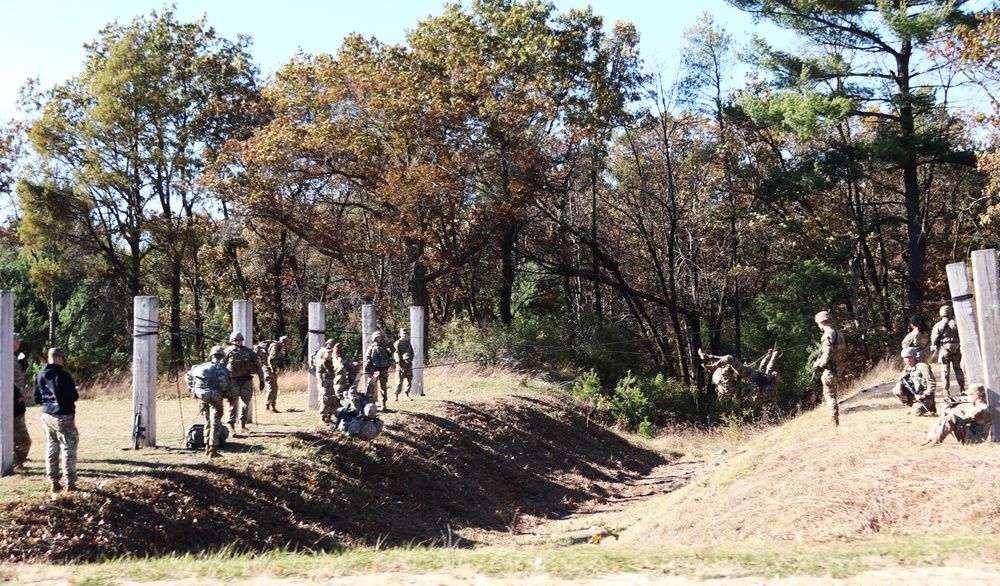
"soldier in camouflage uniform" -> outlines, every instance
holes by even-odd
[[[215,368],[219,370],[219,378],[223,381],[220,385],[221,395],[217,400],[202,400],[205,419],[205,453],[209,458],[219,457],[218,448],[221,444],[223,404],[224,399],[232,400],[231,379],[225,362],[226,356],[225,350],[220,344],[211,349],[211,359]]]
[[[320,389],[322,398],[321,419],[323,423],[329,423],[339,403],[334,391],[334,380],[336,373],[333,363],[335,347],[339,355],[339,345],[335,344],[334,339],[328,339],[323,346],[317,352],[313,360],[318,385]]]
[[[922,318],[918,315],[912,315],[909,319],[909,323],[911,330],[904,338],[901,343],[901,348],[906,348],[911,347],[917,349],[917,360],[924,363],[929,357],[928,346],[930,338],[927,333]]]
[[[34,396],[36,403],[42,405],[42,414],[41,419],[47,435],[47,453],[46,470],[51,486],[51,495],[54,501],[57,497],[57,493],[64,488],[68,493],[77,490],[77,450],[79,435],[75,422],[75,403],[79,397],[76,385],[72,377],[63,367],[65,356],[60,348],[49,348],[47,363],[39,372],[34,383]],[[62,474],[60,483],[60,466]]]
[[[820,372],[824,398],[833,426],[839,426],[839,406],[836,386],[838,374],[841,368],[846,345],[843,334],[833,326],[829,312],[822,311],[815,315],[815,322],[822,332],[819,355],[813,363],[813,369]]]
[[[992,430],[991,414],[986,398],[985,387],[979,383],[971,386],[971,396],[957,400],[955,405],[944,409],[935,427],[928,434],[924,446],[940,444],[952,432],[960,443],[982,443],[988,439]],[[961,408],[957,406],[962,403],[971,403],[971,408]]]
[[[935,380],[929,366],[925,363],[918,360],[916,348],[909,347],[902,350],[901,355],[904,361],[904,369],[894,392],[901,402],[908,406],[912,415],[919,416],[926,414],[936,415],[935,393],[936,387]]]
[[[940,319],[932,329],[930,339],[932,353],[937,352],[942,371],[942,387],[950,397],[950,374],[953,367],[960,394],[965,394],[965,384],[964,373],[961,367],[961,347],[957,325],[955,321],[952,306],[947,305],[940,307]]]
[[[264,373],[264,380],[267,391],[265,409],[276,413],[281,413],[276,407],[276,400],[278,393],[277,373],[284,365],[286,358],[287,349],[290,343],[290,338],[287,336],[281,336],[278,341],[270,344],[267,350],[267,356],[262,366]]]
[[[732,355],[718,356],[705,353],[699,348],[697,353],[703,362],[706,369],[712,371],[712,382],[716,388],[716,392],[719,397],[728,396],[739,398],[740,394],[740,380],[748,374],[748,370],[739,359]]]
[[[244,346],[244,338],[241,332],[233,332],[229,338],[233,345],[226,351],[226,364],[231,380],[231,391],[229,401],[229,414],[227,423],[235,434],[236,414],[242,400],[240,415],[241,430],[247,430],[246,424],[252,422],[248,412],[253,393],[253,387],[252,376],[257,373],[260,383],[260,390],[264,390],[264,380],[265,376],[256,353],[251,349]]]
[[[23,470],[23,464],[27,460],[32,442],[26,424],[26,407],[25,396],[28,392],[26,388],[26,373],[18,352],[22,338],[15,332],[13,345],[14,353],[14,399],[15,405],[14,410],[13,431],[14,451],[13,466],[15,471]]]
[[[374,332],[372,336],[372,342],[366,353],[364,364],[365,372],[370,378],[366,391],[371,398],[373,402],[377,401],[376,389],[380,389],[383,410],[387,408],[387,379],[392,363],[392,346],[384,338],[381,332]]]
[[[406,397],[412,399],[410,393],[413,376],[413,368],[414,350],[411,342],[407,339],[408,335],[408,328],[401,328],[399,331],[399,338],[394,345],[394,355],[393,357],[397,364],[396,375],[397,373],[396,382],[394,387],[395,399],[397,402],[401,392],[405,392]]]

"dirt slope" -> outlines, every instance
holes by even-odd
[[[127,461],[120,466],[109,459],[97,478],[84,478],[85,491],[53,503],[37,492],[0,502],[0,560],[11,562],[97,560],[106,557],[213,551],[229,547],[243,552],[285,548],[325,551],[356,544],[437,542],[457,545],[486,542],[542,520],[558,518],[578,508],[615,496],[624,481],[640,479],[665,462],[658,454],[634,446],[617,435],[592,424],[554,399],[531,396],[510,396],[469,404],[446,402],[427,412],[398,413],[388,418],[385,433],[373,443],[353,441],[330,429],[237,438],[246,449],[219,460],[175,463],[165,450],[161,462]]]
[[[960,445],[952,437],[939,446],[920,448],[928,430],[936,424],[936,417],[915,417],[890,393],[895,383],[886,382],[849,395],[841,405],[841,427],[832,427],[823,408],[807,413],[750,441],[713,472],[668,495],[650,501],[634,512],[621,535],[621,544],[660,543],[716,544],[755,541],[837,541],[875,538],[880,535],[917,535],[961,529],[994,535],[1000,532],[1000,506],[995,497],[1000,491],[1000,444]]]

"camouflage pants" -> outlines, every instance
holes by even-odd
[[[319,388],[321,395],[321,416],[332,416],[339,406],[339,397],[336,392],[332,377],[321,377],[318,382]]]
[[[235,425],[237,418],[237,411],[240,415],[239,421],[244,425],[253,421],[249,410],[249,406],[252,400],[254,390],[252,377],[244,380],[233,380],[230,392],[228,420],[226,421],[231,425]],[[242,400],[242,407],[240,404]]]
[[[26,460],[32,443],[28,431],[25,418],[25,415],[14,416],[13,442],[14,440],[14,466],[20,466]]]
[[[824,401],[827,406],[829,416],[833,418],[839,418],[839,408],[836,385],[837,382],[835,370],[824,369],[821,376],[821,380],[822,384]]]
[[[375,370],[369,375],[370,379],[367,388],[367,394],[372,397],[373,401],[377,400],[376,390],[380,390],[381,394],[381,398],[383,405],[386,403],[388,395],[387,392],[387,380],[389,372],[387,368],[380,370]]]
[[[222,416],[224,407],[222,399],[214,401],[202,401],[202,410],[205,416],[205,441],[208,446],[217,447],[221,444]]]
[[[950,394],[950,375],[953,367],[955,374],[955,378],[959,388],[960,394],[965,394],[965,386],[964,373],[961,367],[962,355],[961,357],[960,343],[944,343],[939,350],[939,362],[942,368],[942,387],[945,393]]]
[[[921,416],[925,414],[936,414],[936,402],[933,394],[926,396],[922,401],[916,401],[912,395],[904,394],[898,397],[902,403],[911,408],[910,413],[914,416]]]
[[[276,399],[278,395],[278,380],[276,371],[270,369],[264,366],[263,370],[265,376],[264,380],[265,384],[266,396],[265,404],[271,406],[275,406]]]
[[[56,483],[60,478],[60,465],[62,470],[62,479],[67,483],[75,483],[77,479],[77,449],[79,438],[74,415],[51,415],[42,413],[41,419],[47,435],[47,454],[46,469],[49,480]]]
[[[939,417],[936,426],[928,432],[927,439],[931,441],[942,442],[947,438],[949,434],[953,433],[958,441],[964,443],[968,426],[968,422],[953,411]]]
[[[410,397],[410,393],[412,384],[413,372],[412,367],[402,368],[404,367],[397,367],[396,372],[396,380],[394,388],[395,396],[397,401],[401,392],[405,392],[406,397]]]

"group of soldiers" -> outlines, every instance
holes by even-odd
[[[903,339],[901,355],[905,367],[893,392],[915,416],[938,415],[935,395],[937,384],[930,365],[925,360],[936,354],[942,373],[941,383],[946,392],[950,390],[951,376],[953,372],[961,395],[945,397],[948,407],[943,410],[935,426],[928,434],[924,446],[940,443],[951,433],[964,443],[982,442],[989,437],[991,422],[984,385],[974,385],[966,395],[965,379],[961,364],[961,345],[952,307],[947,305],[940,308],[940,318],[928,335],[921,320],[916,316],[909,321],[911,330]],[[713,356],[698,350],[707,369],[712,370],[712,380],[719,396],[732,396],[738,399],[749,398],[755,401],[774,400],[779,375],[774,371],[774,361],[779,354],[770,349],[764,357],[759,369],[747,368],[735,355]],[[822,384],[822,393],[832,425],[839,426],[839,406],[836,385],[843,363],[846,346],[843,333],[833,325],[829,311],[820,311],[814,319],[821,332],[819,352],[812,365]]]
[[[258,375],[260,391],[267,390],[265,405],[267,411],[281,413],[276,404],[278,395],[278,371],[285,363],[290,340],[286,335],[265,344],[266,350],[262,356],[244,345],[244,335],[235,330],[230,336],[228,349],[218,344],[211,349],[211,364],[204,365],[204,377],[213,380],[212,386],[219,388],[196,393],[195,384],[189,379],[192,393],[202,401],[202,412],[205,417],[205,455],[218,458],[221,442],[224,401],[228,402],[228,426],[235,435],[237,414],[241,430],[246,431],[248,423],[252,423],[249,408],[253,395],[253,376]],[[397,402],[401,393],[411,399],[414,350],[408,338],[408,328],[400,328],[398,340],[391,342],[380,332],[375,332],[365,354],[363,365],[344,360],[340,344],[329,338],[309,363],[315,371],[322,394],[321,421],[330,424],[339,407],[351,405],[361,412],[366,404],[375,404],[377,390],[381,391],[382,410],[387,410],[387,379],[392,366],[396,366],[395,398]],[[362,369],[369,378],[364,400],[356,392],[356,380]]]
[[[928,433],[923,446],[939,444],[952,434],[962,443],[980,443],[989,438],[992,426],[991,416],[986,399],[985,387],[980,384],[972,385],[967,395],[964,374],[961,365],[961,347],[959,334],[952,306],[941,306],[938,321],[928,335],[921,320],[916,315],[909,320],[911,331],[903,338],[901,354],[904,364],[903,372],[893,392],[914,416],[938,416],[937,384],[930,365],[927,360],[936,353],[942,373],[941,384],[945,394],[943,401],[948,406],[942,409],[935,425]],[[950,393],[950,381],[953,370],[960,394],[953,397]]]

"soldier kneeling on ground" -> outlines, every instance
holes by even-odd
[[[918,360],[918,352],[916,348],[908,347],[902,350],[901,355],[904,361],[904,368],[899,381],[896,386],[894,393],[900,400],[904,404],[911,408],[910,414],[920,416],[925,414],[936,415],[935,395],[936,385],[934,377],[928,365]]]

